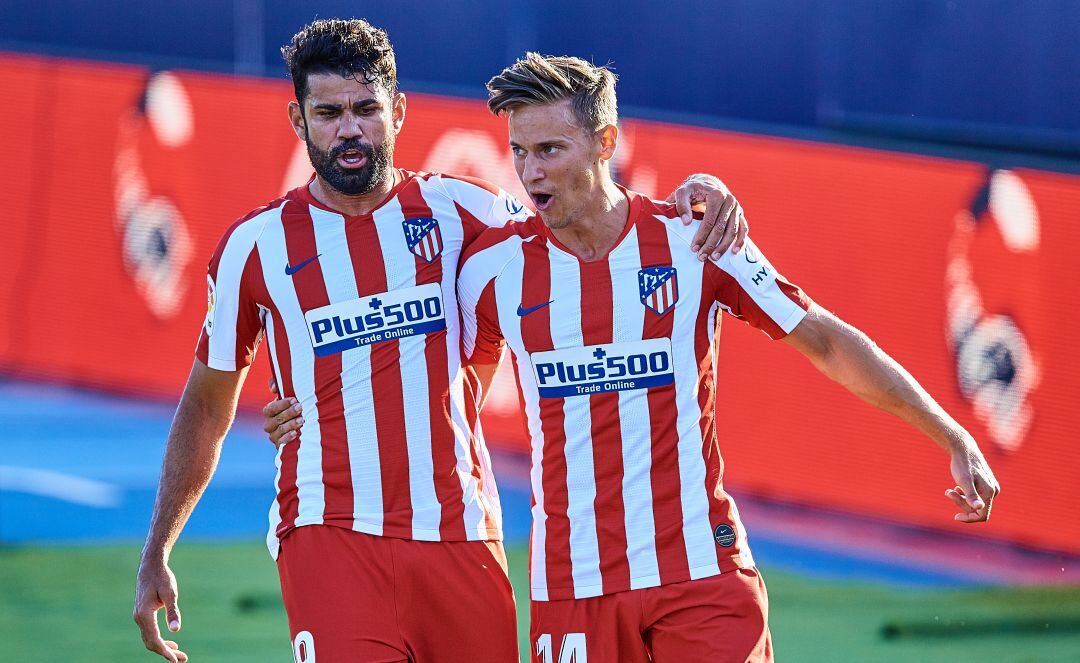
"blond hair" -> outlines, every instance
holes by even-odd
[[[487,83],[489,93],[488,108],[494,114],[508,113],[515,108],[525,105],[546,105],[570,98],[573,112],[580,125],[587,131],[595,132],[608,125],[616,125],[618,120],[615,86],[618,77],[606,66],[596,66],[580,58],[569,56],[543,56],[535,52],[529,52]]]

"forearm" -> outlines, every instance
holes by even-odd
[[[186,393],[179,405],[171,427],[164,458],[149,532],[142,556],[167,558],[187,520],[210,480],[217,465],[223,440],[231,423],[236,404],[221,404]]]
[[[828,333],[822,335],[819,351],[810,358],[822,372],[865,401],[904,420],[921,431],[945,449],[952,452],[961,443],[972,440],[970,436],[926,391],[913,376],[862,332],[832,317]]]

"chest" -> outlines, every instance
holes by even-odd
[[[283,215],[281,226],[270,229],[260,238],[260,254],[268,257],[262,262],[269,308],[276,308],[288,325],[302,326],[316,356],[330,356],[346,350],[445,331],[448,323],[456,323],[456,299],[453,284],[463,239],[460,219],[440,209],[414,209],[392,201],[367,217],[347,217],[314,209],[305,214]]]
[[[500,305],[499,319],[512,350],[525,354],[563,349],[588,347],[607,344],[638,343],[652,339],[682,337],[694,334],[701,311],[703,269],[696,259],[644,259],[640,251],[615,251],[603,261],[583,262],[562,253],[551,252],[545,262],[525,260],[512,285],[497,284]]]

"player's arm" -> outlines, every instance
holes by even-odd
[[[867,335],[816,305],[812,305],[805,317],[784,340],[803,354],[824,374],[867,402],[904,420],[924,433],[951,454],[951,473],[958,485],[946,491],[946,495],[962,510],[954,518],[962,522],[978,522],[988,520],[992,502],[1000,490],[998,483],[973,437],[946,412],[902,366],[877,346]]]
[[[238,396],[246,371],[215,371],[196,359],[170,429],[149,531],[142,554],[139,568],[133,617],[139,628],[146,648],[170,661],[187,661],[187,655],[180,651],[176,643],[162,639],[157,620],[157,610],[164,609],[170,631],[179,631],[180,623],[176,580],[168,564],[171,551],[190,514],[203,493],[215,470],[223,440],[233,420]]]

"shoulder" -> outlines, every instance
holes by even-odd
[[[646,228],[659,230],[665,234],[669,241],[673,241],[690,246],[701,222],[702,216],[701,212],[694,212],[692,223],[684,225],[677,211],[675,204],[651,199],[644,196],[640,196],[641,203],[638,224]]]
[[[529,232],[530,228],[525,224],[510,224],[506,226],[485,229],[471,245],[463,252],[459,277],[459,283],[467,288],[493,280],[498,278],[510,263],[521,256],[525,244],[540,240],[535,234]]]
[[[228,245],[242,245],[248,252],[252,248],[270,220],[280,217],[281,210],[287,204],[291,204],[295,202],[287,195],[254,209],[235,220],[226,230],[221,237],[216,254],[220,255]]]
[[[464,200],[480,198],[491,199],[498,197],[501,193],[500,187],[488,181],[473,177],[434,172],[423,172],[411,173],[403,171],[407,176],[411,176],[422,182],[425,187],[450,199],[460,202]]]

